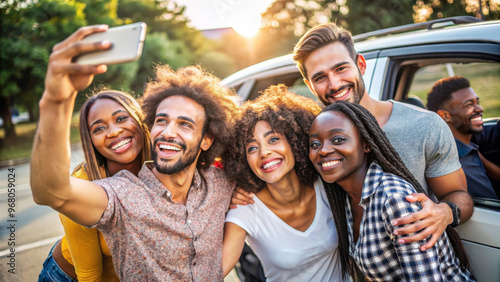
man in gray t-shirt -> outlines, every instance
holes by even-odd
[[[360,104],[372,113],[409,169],[420,183],[434,194],[438,200],[447,202],[435,203],[423,194],[415,194],[406,198],[411,202],[418,201],[422,203],[422,210],[406,217],[395,220],[394,225],[410,224],[397,230],[398,234],[409,234],[420,231],[414,235],[405,238],[405,243],[420,241],[433,234],[426,244],[420,247],[422,251],[434,245],[448,225],[455,226],[471,217],[474,204],[467,192],[465,176],[457,157],[457,152],[452,134],[440,117],[433,113],[390,101],[378,101],[371,98],[366,91],[362,76],[366,69],[366,61],[362,55],[356,53],[351,34],[332,23],[315,26],[303,36],[295,47],[294,58],[310,90],[326,105],[342,100]]]

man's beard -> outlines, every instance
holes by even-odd
[[[326,98],[335,95],[338,91],[343,89],[343,87],[351,87],[352,92],[352,96],[349,98],[348,102],[359,104],[364,95],[365,89],[364,81],[362,77],[361,73],[358,68],[358,73],[359,75],[357,80],[358,84],[352,83],[348,84],[341,87],[335,91],[334,90],[330,90],[325,96]],[[326,106],[327,106],[331,104],[329,100],[327,99],[322,98],[321,96],[317,95],[321,102]]]
[[[469,124],[462,124],[458,126],[457,129],[460,132],[462,132],[466,134],[475,134],[483,132],[484,128],[482,127],[479,129],[475,129]]]
[[[158,141],[163,141],[167,142],[164,138],[161,137],[156,139],[155,140],[153,145],[152,154],[155,169],[159,172],[163,174],[174,174],[182,171],[188,167],[193,164],[196,159],[201,145],[202,138],[196,147],[191,149],[186,152],[187,146],[183,143],[173,140],[172,140],[167,143],[175,144],[181,147],[181,150],[185,152],[185,153],[175,164],[171,165],[163,164],[168,161],[160,158],[159,158],[157,153],[155,149]]]
[[[478,129],[473,128],[470,121],[473,118],[477,116],[478,115],[474,115],[470,117],[469,116],[468,122],[457,121],[453,121],[453,125],[459,133],[460,132],[461,132],[465,134],[476,134],[480,133],[485,129],[482,126]]]

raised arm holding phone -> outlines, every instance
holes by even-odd
[[[65,40],[55,46],[49,60],[49,64],[45,81],[45,88],[42,98],[39,103],[40,109],[40,118],[37,132],[35,137],[31,163],[31,185],[34,199],[36,203],[49,206],[73,219],[74,221],[83,225],[91,225],[96,223],[100,218],[107,204],[107,196],[104,190],[97,185],[69,177],[70,164],[69,132],[75,98],[78,91],[87,87],[92,81],[94,76],[106,72],[107,65],[82,65],[72,63],[72,58],[82,53],[108,49],[112,44],[108,41],[89,43],[79,43],[85,36],[107,30],[108,26],[93,26],[81,28]]]

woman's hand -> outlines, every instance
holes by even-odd
[[[42,99],[57,103],[63,102],[73,96],[74,93],[87,87],[92,82],[94,75],[100,74],[106,72],[108,66],[104,65],[95,66],[78,64],[73,62],[73,58],[84,53],[101,50],[105,50],[111,48],[111,43],[107,41],[92,43],[85,43],[79,42],[85,37],[91,34],[106,31],[108,28],[107,24],[106,25],[90,26],[82,27],[75,32],[63,41],[55,45],[49,59],[48,69],[45,80],[45,91]]]
[[[230,204],[229,208],[232,209],[237,208],[237,205],[242,205],[253,204],[254,202],[253,198],[255,194],[247,192],[242,189],[238,187],[237,187],[233,193]]]

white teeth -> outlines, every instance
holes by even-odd
[[[480,117],[474,117],[476,118],[472,118],[471,121],[480,121],[483,119]]]
[[[113,150],[116,150],[121,147],[131,142],[131,139],[125,139],[127,140],[123,140],[121,141],[117,144],[112,147]]]
[[[322,167],[326,167],[333,166],[341,162],[339,161],[341,160],[335,160],[337,161],[333,161],[322,163],[321,165]]]
[[[281,163],[281,160],[275,160],[273,161],[272,161],[268,163],[263,166],[263,169],[266,169],[274,165]]]
[[[338,98],[346,94],[349,89],[350,88],[346,88],[346,89],[333,96],[334,98]]]
[[[159,148],[162,149],[171,150],[178,151],[182,150],[179,148],[174,146],[162,144],[160,144]]]

